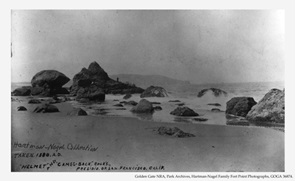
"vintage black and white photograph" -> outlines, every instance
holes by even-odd
[[[280,9],[263,10],[134,10],[11,10],[11,172],[18,172],[257,172],[285,172],[285,122],[290,120],[285,120],[285,11]]]

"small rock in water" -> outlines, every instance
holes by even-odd
[[[142,99],[136,106],[131,109],[131,112],[138,113],[152,113],[154,110],[152,105],[148,100],[144,99]]]
[[[193,118],[194,121],[203,122],[207,121],[209,119],[203,118]]]
[[[183,132],[183,131],[176,127],[172,128],[161,126],[163,127],[160,127],[157,129],[157,133],[160,135],[165,135],[175,137],[182,138],[191,137],[195,137],[195,135],[193,134]]]
[[[121,104],[116,104],[112,106],[119,107],[123,107],[123,105]]]
[[[218,103],[209,103],[208,105],[214,106],[218,106],[217,107],[222,105]]]
[[[184,103],[179,103],[175,105],[181,106],[184,106],[186,104]]]
[[[136,106],[138,103],[134,101],[127,101],[129,102],[125,102],[124,104],[129,105]]]
[[[156,106],[155,105],[154,110],[158,111],[162,110],[162,107],[160,106]]]
[[[195,112],[191,109],[187,107],[178,107],[173,111],[169,113],[176,116],[199,116],[199,114]]]
[[[162,104],[159,102],[151,102],[151,104]]]
[[[170,100],[167,102],[182,102],[179,100]]]
[[[124,99],[128,99],[132,97],[132,94],[127,94],[122,98]]]
[[[214,108],[210,110],[213,112],[221,112],[221,110],[217,108]]]
[[[27,110],[24,106],[20,106],[16,108],[18,109],[16,110],[21,111],[27,111]]]
[[[40,104],[41,102],[37,99],[32,99],[27,102],[30,104]]]

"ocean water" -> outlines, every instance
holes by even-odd
[[[253,97],[256,102],[260,101],[270,89],[275,88],[282,90],[284,89],[284,82],[258,82],[254,83],[236,83],[214,84],[176,86],[166,90],[170,96],[161,98],[156,97],[148,98],[144,98],[151,102],[157,102],[161,104],[156,104],[153,106],[162,106],[162,111],[156,111],[152,114],[134,114],[129,110],[133,107],[125,104],[124,107],[116,107],[115,105],[122,101],[128,101],[132,100],[137,102],[141,101],[140,94],[134,94],[130,99],[126,100],[123,99],[123,95],[106,95],[106,100],[102,103],[80,103],[76,101],[72,101],[70,102],[73,106],[82,108],[88,112],[88,114],[95,116],[100,116],[102,115],[107,116],[134,117],[142,121],[150,121],[174,123],[197,124],[213,124],[226,125],[227,118],[225,117],[226,102],[234,97],[243,96]],[[170,112],[177,108],[179,103],[184,103],[184,105],[192,109],[200,115],[196,117],[179,117],[171,115]],[[197,96],[198,92],[205,88],[218,88],[227,92],[226,96],[222,95],[216,98],[210,91],[200,98]],[[18,87],[29,85],[27,83],[14,83],[12,86],[12,90]],[[205,118],[207,121],[200,122],[193,119],[196,118]],[[212,112],[213,107],[222,110],[219,112]],[[210,103],[217,103],[222,106],[211,106]],[[171,100],[178,100],[181,102],[168,102]]]

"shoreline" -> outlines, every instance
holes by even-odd
[[[54,160],[61,162],[108,162],[111,166],[92,171],[108,171],[123,172],[130,171],[119,169],[122,167],[134,167],[138,166],[147,167],[147,171],[194,172],[217,172],[242,171],[247,172],[278,171],[284,171],[284,133],[276,130],[241,126],[214,125],[200,124],[172,123],[145,121],[141,121],[136,118],[107,116],[71,116],[67,115],[68,111],[72,110],[72,105],[66,102],[55,104],[61,112],[57,113],[32,113],[31,110],[37,105],[29,105],[26,103],[12,102],[12,142],[27,143],[38,145],[45,145],[54,144],[58,145],[69,144],[90,145],[95,148],[98,147],[97,151],[92,152],[79,150],[70,150],[64,149],[57,152],[53,150],[39,149],[12,148],[12,171],[30,172],[31,171],[52,171],[56,172],[63,171],[67,171],[72,172],[76,171],[77,167],[69,166],[62,167],[55,164],[47,170],[46,168],[29,168],[20,167],[29,164],[46,164]],[[195,137],[187,138],[178,138],[160,135],[152,130],[161,126],[170,127],[177,127],[183,131],[195,135]],[[49,154],[60,153],[61,157],[23,158],[13,158],[14,154],[25,153],[29,153],[35,155],[44,152]],[[22,112],[15,110],[18,105],[27,105],[28,111]],[[150,166],[157,168],[164,166],[164,170],[149,170]],[[85,166],[77,171],[87,171]]]

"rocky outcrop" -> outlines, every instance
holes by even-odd
[[[33,112],[38,113],[48,113],[59,112],[58,108],[56,106],[48,104],[43,104],[41,105],[36,107]]]
[[[248,113],[246,117],[248,120],[257,122],[267,122],[284,123],[285,121],[285,92],[277,89],[272,89],[254,106],[252,108]]]
[[[140,96],[141,98],[150,97],[168,97],[167,91],[164,88],[155,86],[151,86],[147,88]]]
[[[155,110],[154,109],[151,103],[147,100],[146,99],[142,99],[138,104],[131,109],[131,112],[138,113],[151,113]]]
[[[34,75],[31,81],[32,88],[31,89],[32,95],[51,96],[51,95],[60,94],[65,94],[69,93],[66,88],[62,88],[63,85],[67,83],[70,79],[62,73],[55,70],[43,70]]]
[[[121,82],[117,81],[112,80],[114,79],[109,78],[108,74],[103,70],[97,62],[93,62],[89,65],[88,69],[84,68],[78,73],[74,76],[73,81],[73,83],[70,89],[70,94],[73,96],[77,96],[79,97],[81,92],[87,92],[87,94],[90,94],[97,90],[100,90],[101,97],[100,95],[99,97],[101,101],[102,95],[101,93],[108,94],[125,94],[142,93],[144,90],[141,88],[134,86],[136,85],[125,84]],[[80,90],[83,89],[83,91]]]
[[[222,95],[226,96],[227,94],[228,93],[220,89],[214,88],[207,88],[209,89],[204,89],[199,92],[197,96],[197,97],[201,97],[209,91],[212,92],[215,97],[221,96]]]
[[[234,97],[226,103],[226,114],[229,114],[237,116],[245,117],[254,105],[256,105],[256,104],[255,100],[251,97]]]
[[[159,135],[163,135],[168,136],[182,138],[190,137],[194,137],[196,136],[190,133],[186,133],[178,128],[177,127],[171,128],[162,126],[155,130],[153,131],[156,131]]]
[[[176,116],[199,116],[199,114],[195,112],[191,109],[187,107],[178,107],[173,111],[169,113]]]
[[[13,96],[29,96],[31,93],[31,87],[29,86],[23,86],[23,87],[15,89],[11,94]]]
[[[80,108],[74,108],[74,109],[67,114],[67,115],[78,116],[84,116],[88,115],[87,112]]]

